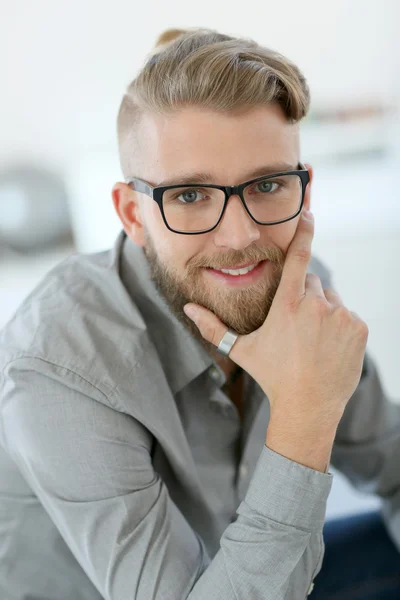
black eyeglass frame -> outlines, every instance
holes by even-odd
[[[260,225],[268,226],[280,224],[291,220],[300,214],[304,203],[304,198],[307,185],[310,180],[310,174],[303,164],[299,162],[297,170],[279,172],[259,177],[234,186],[225,186],[213,184],[198,184],[194,183],[188,184],[176,184],[167,186],[153,187],[146,181],[133,177],[126,178],[125,182],[135,191],[146,194],[158,204],[164,223],[169,230],[175,233],[186,235],[196,235],[210,232],[218,226],[225,212],[228,201],[232,195],[239,195],[245,209],[253,221]],[[225,193],[225,201],[219,218],[216,224],[212,227],[206,230],[191,232],[186,232],[173,229],[168,223],[165,215],[162,200],[163,194],[165,190],[177,188],[189,188],[192,187],[205,187],[219,189]],[[269,223],[264,223],[255,219],[249,210],[244,199],[243,194],[244,188],[251,184],[268,179],[272,179],[284,175],[298,175],[302,183],[302,195],[300,207],[296,213],[286,219]]]

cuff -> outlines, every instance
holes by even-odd
[[[295,462],[277,453],[264,445],[251,479],[244,501],[251,509],[270,519],[311,532],[322,529],[325,521],[327,499],[331,490],[333,479],[333,474],[320,472]]]

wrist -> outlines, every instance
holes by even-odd
[[[293,461],[318,471],[325,473],[328,471],[332,449],[334,442],[337,427],[316,427],[309,424],[303,425],[298,424],[289,426],[287,420],[279,420],[275,418],[270,420],[267,431],[265,445],[274,451]]]

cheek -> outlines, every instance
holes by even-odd
[[[185,269],[188,262],[194,256],[202,250],[203,244],[198,238],[202,236],[194,236],[177,234],[169,230],[165,224],[157,204],[153,202],[154,206],[146,207],[146,219],[147,228],[154,244],[160,261],[165,265],[171,266],[176,271],[181,272]]]
[[[282,226],[282,230],[280,233],[281,238],[280,247],[286,255],[286,253],[293,239],[296,232],[298,221],[299,223],[299,217],[295,217],[297,218],[291,220],[286,223],[282,223],[281,228]]]
[[[158,256],[162,262],[165,262],[169,254],[169,249],[173,242],[173,238],[174,234],[168,230],[162,217],[161,212],[156,202],[152,201],[144,203],[143,207],[143,213],[145,226],[149,236],[151,237],[152,244],[157,251]]]
[[[274,244],[282,250],[286,254],[287,250],[291,243],[296,231],[297,225],[299,221],[299,217],[297,217],[285,223],[270,228],[274,229],[273,234],[271,231],[270,238],[274,243]]]
[[[146,201],[142,205],[142,209],[145,221],[147,228],[151,233],[153,238],[158,234],[164,229],[166,229],[162,217],[161,212],[156,202],[146,197]]]

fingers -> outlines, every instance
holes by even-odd
[[[308,273],[307,272],[305,286],[306,294],[315,295],[322,297],[334,308],[340,306],[344,307],[343,301],[340,295],[336,291],[331,288],[322,288],[322,283],[320,279],[317,275]],[[347,309],[349,314],[352,316],[353,320],[361,322],[365,325],[365,323],[356,312]]]
[[[328,301],[335,306],[344,305],[343,301],[341,297],[336,291],[331,288],[326,288],[328,289],[324,289],[325,296]]]
[[[308,264],[311,257],[311,247],[314,234],[314,221],[312,213],[310,217],[305,216],[303,211],[299,220],[295,234],[288,249],[277,294],[283,297],[290,302],[294,301],[305,295],[305,283],[307,272]]]
[[[322,288],[322,283],[320,277],[315,274],[307,273],[305,282],[305,286],[306,294],[313,294],[321,297],[325,299],[334,306],[344,305],[343,301],[341,297],[336,291],[331,288]]]
[[[321,279],[316,275],[311,273],[307,273],[305,280],[305,293],[307,294],[311,293],[326,299],[322,285]]]
[[[307,273],[306,278],[305,286],[306,294],[312,294],[321,298],[322,298],[328,302],[333,306],[344,306],[343,301],[340,295],[334,289],[330,288],[322,288],[322,281],[318,276],[313,273]]]
[[[204,339],[217,347],[220,343],[224,335],[228,330],[227,326],[222,323],[214,313],[201,306],[189,303],[182,308],[186,314],[196,325]],[[236,346],[240,343],[241,336],[235,341],[229,356],[231,359],[239,364],[240,349]]]

